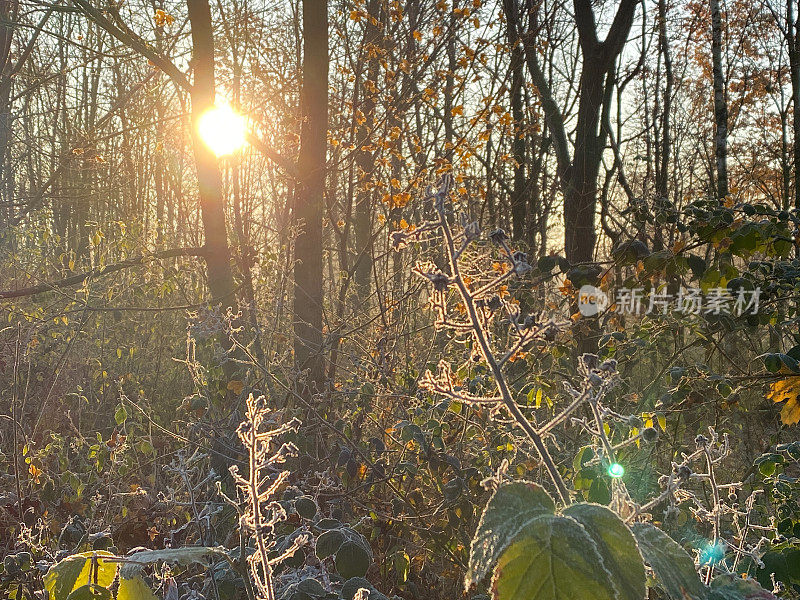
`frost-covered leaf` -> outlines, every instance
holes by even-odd
[[[313,578],[308,578],[299,582],[297,586],[297,591],[302,592],[309,596],[316,598],[324,597],[326,595],[326,591],[320,582]]]
[[[315,551],[317,557],[321,560],[336,553],[346,538],[344,533],[339,529],[331,529],[323,532],[316,540]]]
[[[615,513],[606,507],[597,504],[579,503],[564,509],[563,514],[576,520],[581,524],[595,543],[602,558],[605,568],[610,572],[613,584],[620,600],[641,600],[646,597],[646,576],[643,560],[631,531]]]
[[[344,584],[341,591],[341,597],[345,600],[352,600],[356,597],[359,590],[363,589],[368,590],[368,600],[389,600],[386,596],[378,591],[370,582],[362,577],[355,577],[347,580]]]
[[[490,499],[482,515],[474,538],[471,544],[470,559],[466,579],[467,588],[483,579],[503,552],[522,529],[534,519],[543,515],[552,515],[556,509],[553,500],[541,486],[530,482],[516,482],[499,487]]]
[[[160,550],[145,550],[137,552],[127,557],[120,570],[121,578],[130,579],[138,575],[144,566],[155,562],[162,561],[184,565],[199,562],[204,562],[204,559],[210,555],[226,556],[225,548],[220,547],[189,546],[178,548],[172,548]]]
[[[755,580],[750,578],[746,579],[737,576],[733,574],[727,574],[716,577],[711,584],[711,591],[709,596],[709,600],[778,600],[778,598],[769,591],[765,589]]]
[[[502,554],[495,569],[492,582],[494,600],[615,600],[616,596],[612,585],[610,573],[606,570],[596,546],[584,528],[572,518],[545,514],[534,519],[518,533],[514,541]]]
[[[341,576],[347,579],[354,577],[361,577],[365,575],[371,563],[372,558],[369,550],[364,545],[354,540],[346,540],[340,547],[336,553],[335,559],[335,563],[337,571]]]
[[[664,532],[648,523],[635,523],[632,528],[633,532],[646,563],[650,565],[659,581],[671,600],[704,600],[707,596],[707,589],[701,581],[695,569],[694,562],[687,552]]]

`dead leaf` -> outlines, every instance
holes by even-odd
[[[41,474],[42,474],[42,470],[38,468],[38,467],[31,463],[29,467],[29,472],[33,479],[36,484],[41,484],[40,478]]]

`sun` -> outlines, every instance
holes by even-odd
[[[230,107],[226,105],[217,105],[204,112],[198,120],[197,125],[199,135],[201,139],[218,157],[232,154],[239,150],[245,145],[247,132],[246,119]]]

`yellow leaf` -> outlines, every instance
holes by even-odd
[[[657,418],[659,425],[662,430],[662,431],[666,432],[666,420],[665,416],[661,415],[658,415]]]
[[[144,581],[141,576],[138,575],[131,579],[120,578],[119,582],[119,586],[117,594],[117,600],[158,600],[151,590]]]
[[[789,377],[770,384],[770,390],[767,395],[767,399],[775,403],[787,401],[781,411],[781,420],[784,424],[789,425],[797,424],[800,420],[800,377]]]

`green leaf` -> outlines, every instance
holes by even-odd
[[[774,548],[765,553],[761,558],[765,568],[759,568],[756,572],[756,576],[761,585],[766,586],[771,585],[771,576],[774,574],[775,579],[782,582],[788,586],[794,584],[800,584],[800,550],[792,547],[786,547],[782,548]]]
[[[335,560],[335,565],[338,573],[346,579],[354,577],[363,577],[366,573],[371,563],[372,558],[370,552],[365,548],[363,544],[353,540],[346,540],[340,547],[336,553]]]
[[[317,557],[321,560],[336,553],[346,538],[340,529],[332,529],[324,532],[317,538],[315,552]]]
[[[73,555],[62,560],[49,569],[47,573],[44,577],[45,588],[49,593],[50,600],[64,600],[74,588],[80,574],[86,561],[86,557],[82,555]]]
[[[551,256],[543,256],[538,259],[537,264],[537,269],[543,273],[547,273],[551,272],[556,265],[556,261],[555,257]]]
[[[114,415],[115,421],[117,425],[123,424],[126,420],[128,415],[125,407],[123,404],[119,404],[116,408]]]
[[[359,589],[365,589],[369,591],[368,600],[388,600],[386,596],[375,589],[375,587],[367,580],[362,577],[355,577],[347,580],[344,584],[341,591],[341,597],[345,600],[352,600],[355,596]]]
[[[609,572],[604,568],[602,559],[594,543],[584,528],[572,518],[544,514],[529,523],[500,557],[493,576],[492,587],[495,600],[615,600],[615,595]]]
[[[534,519],[543,515],[552,515],[555,511],[554,501],[541,486],[530,482],[516,482],[499,487],[489,501],[481,517],[474,539],[472,540],[469,564],[466,579],[467,588],[483,579],[493,565],[519,532]]]
[[[591,480],[591,484],[588,493],[588,500],[595,503],[607,505],[611,502],[611,491],[605,479],[601,477],[597,477]]]
[[[764,453],[754,461],[754,465],[758,467],[762,475],[767,476],[771,476],[775,473],[777,464],[784,462],[784,458],[782,455],[775,453]]]
[[[162,561],[182,564],[203,563],[205,558],[210,555],[226,556],[225,548],[220,547],[189,546],[180,548],[157,550],[146,550],[140,551],[128,557],[120,570],[120,574],[123,579],[131,579],[138,575],[144,566],[155,562]]]
[[[111,591],[101,585],[89,584],[78,587],[67,596],[67,600],[110,600],[112,597]]]
[[[325,589],[319,581],[313,578],[308,578],[299,582],[296,589],[312,597],[324,597],[326,593]]]
[[[726,574],[716,577],[711,584],[711,592],[709,596],[709,600],[778,600],[776,596],[759,585],[759,583],[753,579],[744,579],[733,574]]]
[[[706,262],[702,257],[692,254],[688,254],[686,257],[687,263],[695,277],[698,278],[704,273],[707,267]]]
[[[564,510],[563,514],[576,520],[581,524],[595,543],[603,561],[604,566],[611,574],[612,582],[618,593],[619,600],[642,600],[646,595],[646,576],[643,560],[631,531],[615,513],[603,505],[580,503],[571,506]]]
[[[646,563],[650,565],[671,600],[700,600],[706,598],[707,590],[699,578],[695,569],[694,562],[687,552],[664,532],[648,523],[635,523],[632,528],[633,532]]]
[[[117,562],[103,560],[102,556],[114,556],[110,553],[105,551],[94,551],[77,554],[68,557],[54,565],[50,568],[44,578],[45,587],[48,591],[51,600],[66,600],[72,591],[95,581],[92,571],[92,557],[97,556],[97,584],[102,587],[109,587],[116,576],[117,568]]]
[[[137,575],[131,579],[120,578],[118,591],[116,600],[159,600],[141,577]]]
[[[311,519],[316,515],[318,508],[314,500],[308,496],[302,496],[295,501],[295,509],[300,516],[307,519]]]
[[[398,550],[392,557],[392,563],[398,583],[401,585],[406,583],[408,579],[410,568],[410,558],[406,552],[402,550]]]
[[[761,356],[764,363],[766,370],[772,373],[777,373],[780,369],[782,363],[778,354],[774,353],[768,353]]]

